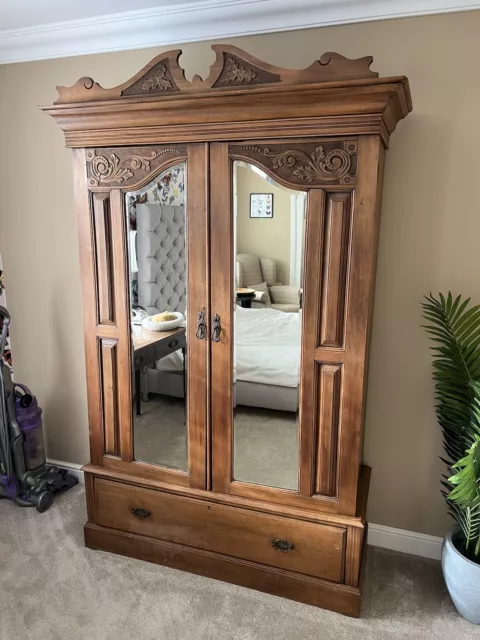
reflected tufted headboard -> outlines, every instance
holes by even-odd
[[[137,204],[137,253],[138,275],[138,304],[150,314],[166,311],[178,311],[185,314],[186,304],[186,261],[185,238],[185,217],[184,206],[173,206],[154,204]]]

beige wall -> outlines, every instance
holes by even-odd
[[[434,414],[428,342],[420,327],[420,303],[424,292],[450,289],[480,299],[479,255],[480,219],[478,198],[480,131],[478,120],[480,101],[478,62],[480,58],[480,11],[458,14],[354,25],[235,39],[235,44],[272,63],[292,67],[306,66],[325,51],[335,50],[351,57],[373,54],[374,68],[384,75],[406,74],[410,78],[415,111],[397,128],[387,158],[366,421],[365,459],[373,468],[368,517],[373,522],[442,536],[448,523],[439,491],[441,441]],[[17,377],[32,386],[45,410],[48,450],[51,457],[82,463],[88,460],[87,429],[79,274],[69,151],[64,150],[62,135],[54,122],[35,107],[56,99],[56,84],[71,85],[79,76],[90,75],[106,87],[126,80],[154,55],[154,49],[0,67],[0,249],[6,271],[9,305],[14,317],[12,340]],[[205,74],[214,57],[205,43],[186,46],[181,61],[191,77],[194,72]]]
[[[277,281],[283,284],[289,284],[290,272],[290,223],[290,196],[292,192],[269,183],[254,171],[245,167],[237,167],[237,253],[253,253],[261,257],[268,257],[276,260],[277,270]],[[250,218],[250,193],[274,193],[273,201],[274,215],[272,219],[266,219]],[[259,284],[251,282],[243,284]]]

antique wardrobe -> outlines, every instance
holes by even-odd
[[[82,281],[91,460],[85,469],[88,521],[85,527],[86,546],[175,567],[358,617],[367,528],[365,517],[371,469],[362,465],[365,400],[385,148],[397,124],[413,108],[406,77],[380,78],[370,69],[371,57],[354,60],[329,52],[304,70],[288,70],[269,65],[232,46],[215,45],[216,60],[208,77],[187,81],[178,63],[181,50],[162,53],[124,85],[106,90],[87,77],[69,88],[59,87],[59,100],[43,110],[56,119],[74,156],[74,176]],[[169,311],[174,325],[154,324],[155,332],[140,324],[142,313],[151,317]],[[249,267],[238,282],[238,263],[247,254]]]

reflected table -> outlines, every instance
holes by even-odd
[[[250,294],[246,294],[238,295],[237,293],[236,300],[236,304],[244,308],[251,308],[251,304],[253,300],[254,300],[256,296],[255,292],[254,292]]]
[[[132,325],[132,332],[133,354],[133,368],[135,372],[135,384],[136,414],[141,416],[141,373],[144,368],[153,364],[157,361],[182,348],[183,360],[183,387],[185,402],[186,400],[185,352],[186,348],[186,335],[185,328],[180,327],[169,331],[164,331],[160,332],[147,330],[137,325]]]

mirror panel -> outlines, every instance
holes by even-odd
[[[233,459],[235,480],[273,487],[297,490],[299,462],[298,418],[302,315],[302,283],[305,228],[306,192],[286,189],[253,164],[234,161],[234,270],[233,297],[235,301],[234,342],[234,450]]]
[[[133,423],[134,456],[136,460],[188,472],[186,405],[186,372],[188,353],[186,337],[187,281],[186,205],[185,183],[186,162],[169,168],[140,190],[125,193],[127,220],[131,319]]]

